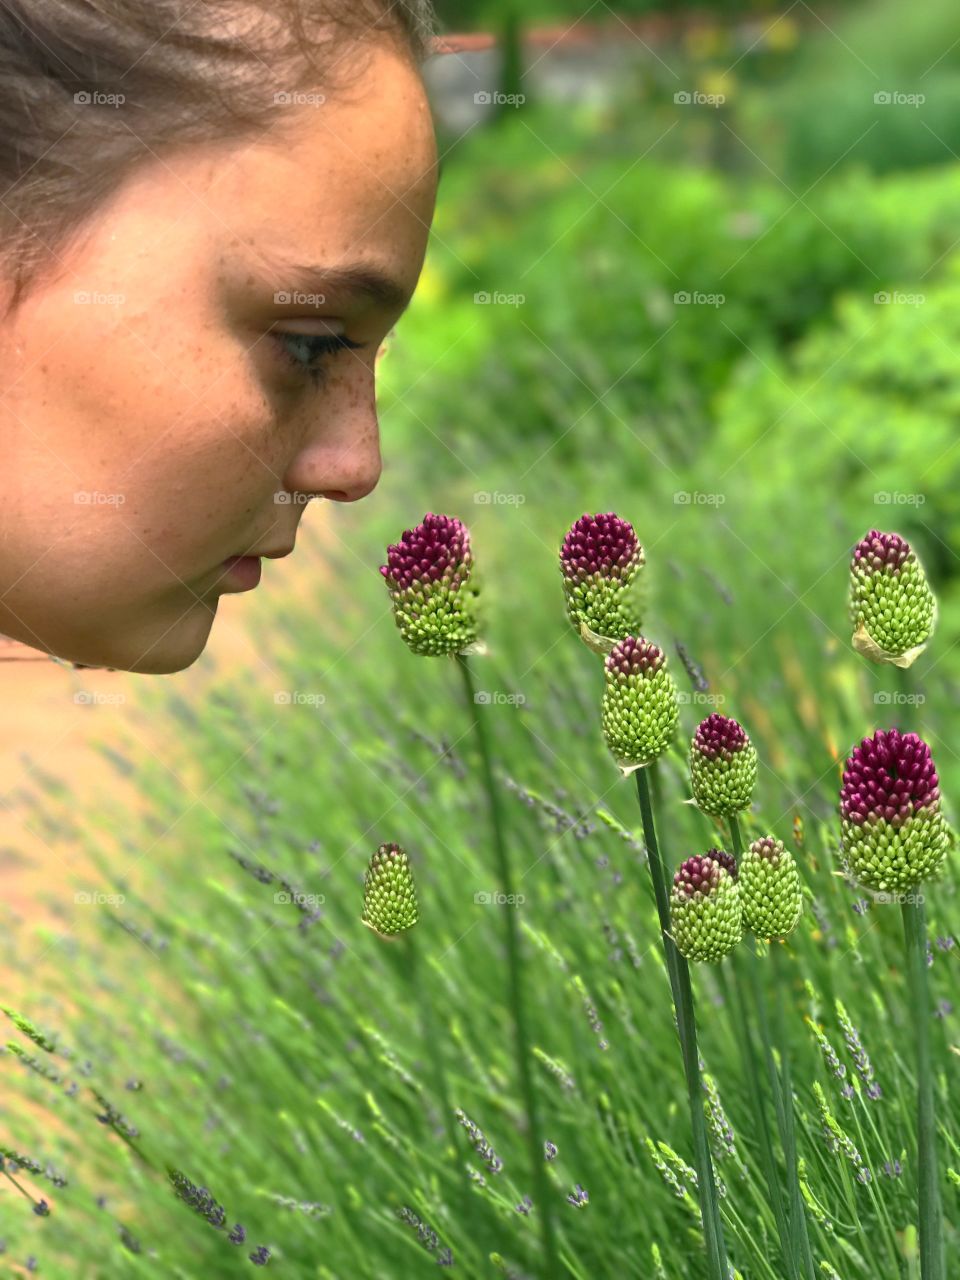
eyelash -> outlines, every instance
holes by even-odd
[[[312,335],[296,333],[283,333],[275,332],[270,335],[277,340],[282,358],[298,372],[306,374],[316,387],[320,383],[326,371],[324,363],[313,365],[314,360],[346,350],[354,350],[362,348],[368,344],[355,342],[343,335]],[[285,343],[294,341],[301,344],[311,344],[314,348],[314,353],[309,362],[305,363],[292,354]]]

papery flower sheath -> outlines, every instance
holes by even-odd
[[[845,764],[840,797],[842,847],[854,876],[870,890],[904,892],[937,873],[944,862],[950,837],[941,809],[939,782],[928,745],[915,733],[902,733],[895,728],[866,737],[853,751]]]
[[[395,620],[404,640],[415,654],[429,656],[478,651],[479,618],[477,607],[478,589],[474,575],[469,533],[465,525],[455,517],[428,513],[420,524],[403,532],[399,543],[387,548],[387,564],[379,566],[392,600]]]
[[[738,883],[716,857],[719,851],[711,850],[705,855],[696,855],[685,860],[675,875],[670,897],[671,915],[671,931],[678,949],[687,960],[715,962],[722,960],[742,939],[742,910]]]
[[[364,886],[362,922],[381,936],[392,937],[413,927],[418,921],[417,899],[412,873],[406,853],[397,843],[382,844],[372,857],[364,877]]]
[[[679,718],[677,688],[667,668],[663,651],[642,637],[628,636],[615,644],[604,662],[605,682],[601,715],[603,732],[607,745],[624,772],[649,764],[666,750],[675,734]]]
[[[646,559],[632,524],[611,512],[581,516],[570,528],[564,538],[559,557],[567,614],[574,629],[594,651],[607,654],[614,642],[639,632],[642,626],[642,571]]]
[[[854,631],[852,642],[857,651],[876,661],[908,668],[926,646],[934,628],[936,617],[936,601],[919,560],[907,541],[898,534],[871,530],[854,548],[850,576],[850,617]]]
[[[736,720],[713,712],[699,724],[692,740],[689,755],[690,776],[695,802],[702,811],[713,816],[730,816],[750,807],[757,776],[757,755],[749,736]]]
[[[802,893],[799,873],[794,858],[781,841],[768,835],[753,841],[741,858],[739,884],[744,926],[758,938],[767,941],[788,936],[796,927],[802,911]]]

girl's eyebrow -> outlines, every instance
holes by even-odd
[[[354,294],[368,298],[386,310],[405,310],[413,297],[399,280],[377,267],[360,262],[337,265],[307,265],[273,260],[269,266],[284,283],[286,292],[301,290],[305,293],[324,294],[328,291]]]

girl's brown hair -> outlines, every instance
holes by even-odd
[[[367,40],[381,31],[404,43],[418,65],[429,54],[435,27],[431,0],[3,0],[0,4],[0,272],[14,283],[12,309],[41,274],[56,268],[65,249],[82,231],[98,207],[142,163],[192,143],[227,142],[285,124],[285,107],[308,89],[326,95],[344,87]]]

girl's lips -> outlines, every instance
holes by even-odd
[[[225,584],[235,584],[235,590],[246,590],[254,588],[259,584],[261,577],[261,559],[256,556],[241,556],[228,558],[223,563]],[[224,589],[230,590],[230,585],[225,585]]]

